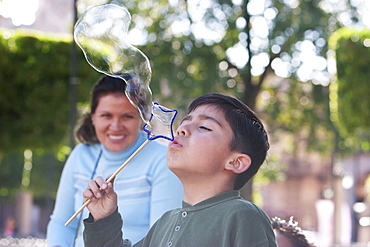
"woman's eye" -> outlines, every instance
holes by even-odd
[[[207,131],[211,131],[212,130],[204,126],[200,126],[199,128]]]

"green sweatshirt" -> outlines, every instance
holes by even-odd
[[[135,247],[147,246],[160,247],[182,246],[191,247],[229,247],[233,246],[262,247],[276,247],[275,236],[268,217],[259,207],[241,198],[238,191],[229,191],[203,201],[193,206],[183,202],[183,207],[166,212],[151,228],[148,233]],[[130,240],[123,240],[121,230],[123,222],[117,210],[111,216],[93,223],[91,216],[84,221],[85,226],[84,239],[86,247],[107,246],[131,246]]]

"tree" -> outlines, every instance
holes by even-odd
[[[342,140],[337,143],[337,149],[346,152],[356,152],[363,151],[368,152],[370,149],[369,137],[370,133],[369,121],[370,117],[370,87],[368,80],[370,73],[368,69],[370,50],[370,29],[357,30],[359,29],[342,28],[332,34],[329,41],[330,47],[335,53],[336,69],[335,80],[330,86],[331,91],[330,95],[331,105],[331,118],[338,129]]]
[[[328,99],[330,77],[326,67],[327,38],[338,27],[358,22],[361,7],[359,2],[357,6],[352,6],[345,1],[335,4],[322,0],[294,1],[274,0],[249,0],[234,1],[228,0],[190,1],[174,0],[169,2],[155,1],[125,1],[124,5],[132,15],[131,37],[141,37],[141,41],[136,43],[152,61],[153,75],[151,86],[155,99],[174,108],[182,109],[195,97],[213,91],[236,94],[254,110],[262,112],[262,108],[258,106],[258,97],[263,90],[266,98],[268,94],[272,97],[261,100],[266,108],[264,117],[271,127],[276,129],[285,126],[285,131],[300,131],[300,139],[305,139],[310,148],[328,153],[329,144],[322,136],[330,130]],[[301,113],[298,119],[286,113],[287,109],[292,113]],[[319,128],[312,127],[318,122],[324,124]],[[276,121],[268,116],[276,116],[281,121]],[[342,18],[344,12],[347,18]],[[320,139],[320,145],[316,144]],[[111,2],[121,4],[117,1]]]
[[[40,148],[55,152],[63,142],[68,128],[68,91],[70,40],[61,39],[25,34],[8,30],[0,35],[0,50],[2,57],[0,64],[2,68],[0,75],[0,137],[1,141],[0,148],[0,153],[12,151],[22,151],[29,148],[34,150]],[[79,85],[81,92],[81,101],[88,98],[91,85],[97,80],[99,74],[82,61],[79,65],[79,75],[82,81]]]
[[[1,55],[0,64],[1,68],[0,75],[0,165],[2,172],[0,178],[2,182],[0,188],[0,195],[6,197],[14,194],[20,187],[24,162],[23,152],[27,149],[32,150],[34,163],[32,167],[30,188],[36,197],[45,196],[47,189],[56,188],[65,156],[69,154],[64,151],[67,144],[68,124],[68,110],[69,106],[68,97],[69,59],[71,39],[57,37],[45,35],[24,33],[12,30],[0,30],[0,51]],[[80,102],[84,103],[87,99],[92,85],[100,75],[84,62],[81,51],[79,52],[80,62],[78,69],[80,82],[78,85],[80,93]]]

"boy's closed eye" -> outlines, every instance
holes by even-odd
[[[207,131],[211,131],[213,130],[204,126],[200,126],[199,128]]]

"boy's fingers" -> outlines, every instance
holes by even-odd
[[[100,187],[105,183],[106,183],[104,179],[100,176],[96,178],[95,181],[99,186]]]
[[[93,201],[96,199],[93,194],[91,190],[89,189],[85,189],[83,192],[83,196],[86,200],[83,201],[89,200],[87,199],[89,199]]]
[[[96,180],[95,180],[98,185],[99,186],[101,190],[106,190],[108,186],[106,182],[106,180],[105,180],[101,177],[97,177]]]
[[[112,187],[113,186],[115,178],[115,175],[110,181],[112,183]],[[111,173],[106,179],[106,182],[112,175]]]
[[[107,193],[111,193],[113,190],[113,183],[111,182],[110,181],[107,185],[106,193],[107,191]]]
[[[90,180],[88,183],[88,189],[90,189],[90,190],[96,198],[100,198],[102,194],[101,193],[100,187],[102,187],[97,184],[96,180]]]

